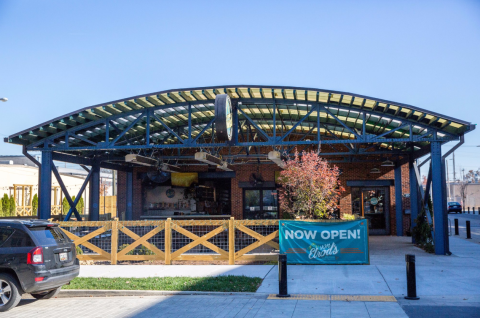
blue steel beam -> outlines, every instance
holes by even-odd
[[[72,200],[66,187],[64,184],[62,179],[57,169],[53,163],[52,166],[52,170],[67,200],[70,206],[70,208],[69,213],[71,209],[72,210],[78,220],[81,221],[82,219],[76,208],[76,203],[77,205],[79,198],[80,200],[81,193],[79,197],[78,194],[75,202]]]
[[[99,221],[100,194],[100,164],[98,161],[94,161],[90,172],[91,174],[90,181],[89,186],[90,184],[90,190],[89,221]]]
[[[165,127],[169,133],[173,135],[183,144],[186,142],[176,133],[166,124],[153,112],[152,114],[155,120],[157,121]]]
[[[215,117],[213,117],[210,121],[202,130],[194,139],[192,142],[194,145],[197,141],[205,132],[213,123],[215,121]]]
[[[410,191],[410,198],[411,222],[410,231],[412,231],[414,226],[415,226],[415,221],[417,217],[419,212],[418,195],[418,185],[417,178],[415,170],[414,160],[412,156],[409,161],[409,169]],[[414,237],[412,235],[412,243],[415,243]]]
[[[312,109],[302,118],[288,131],[280,138],[280,141],[282,141],[289,135],[294,131],[295,131],[296,127],[301,124],[304,120],[310,116],[313,112],[314,111],[318,109],[318,106],[314,107],[312,107]],[[319,114],[317,111],[317,116],[319,116]]]
[[[261,135],[268,141],[271,139],[266,132],[262,129],[246,114],[245,113],[240,107],[236,108],[241,112],[242,115],[246,118],[248,122],[250,122]]]
[[[73,204],[73,206],[77,207],[76,206],[83,193],[85,190],[86,186],[88,183],[90,179],[92,174],[92,170],[90,170],[80,189],[76,198]],[[69,221],[70,218],[73,211],[74,210],[70,209],[65,217],[64,221]],[[80,219],[81,221],[81,216]]]
[[[91,146],[71,146],[67,147],[64,145],[59,145],[54,148],[50,148],[50,150],[61,151],[76,151],[99,150],[124,150],[147,149],[162,149],[191,148],[196,146],[188,144],[164,144],[144,145],[140,144],[136,145],[114,145],[116,146],[102,144],[95,147]],[[272,140],[263,142],[259,141],[240,142],[234,145],[230,143],[213,143],[197,144],[196,147],[211,148],[231,146],[245,147],[250,146],[279,146],[302,145],[313,145],[318,143],[314,140],[304,141],[288,141],[276,142]],[[322,144],[360,144],[369,143],[359,139],[340,139],[336,140],[323,140]],[[407,141],[402,138],[390,138],[382,140],[382,143],[404,143]],[[441,138],[443,139],[431,140],[421,140],[425,142],[458,140],[459,139],[447,138]],[[50,151],[43,148],[35,148],[31,150],[44,151]]]
[[[396,235],[399,236],[403,236],[403,204],[402,199],[403,201],[402,190],[402,169],[401,171],[402,166],[398,164],[397,164],[394,170],[395,186],[395,199],[396,221]]]
[[[52,152],[46,151],[48,152],[42,152],[41,165],[40,172],[42,176],[40,184],[40,197],[38,213],[38,219],[49,219],[51,216],[51,195],[52,181],[51,174],[53,162],[52,157]]]
[[[445,223],[443,202],[444,203],[442,184],[443,179],[441,174],[444,174],[442,162],[441,147],[441,142],[431,142],[432,173],[433,206],[434,214],[434,232],[435,230],[434,246],[436,255],[444,255],[448,252],[448,248],[446,245],[446,240],[445,236],[447,224]]]
[[[126,181],[126,208],[125,219],[128,220],[133,220],[133,172],[129,171],[131,172],[127,172]]]
[[[128,127],[124,130],[111,142],[108,143],[113,146],[114,146],[117,141],[122,137],[135,125],[143,118],[144,114],[144,112],[141,112],[141,113],[134,121],[130,123]]]

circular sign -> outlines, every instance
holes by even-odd
[[[373,205],[377,205],[378,203],[378,198],[374,197],[370,199],[370,203]]]
[[[230,97],[226,94],[218,94],[215,99],[215,125],[217,136],[220,141],[231,141],[233,132],[232,103]]]
[[[169,198],[173,198],[175,196],[175,192],[174,189],[168,189],[166,192],[166,196]]]

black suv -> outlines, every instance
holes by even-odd
[[[79,274],[80,265],[76,255],[76,248],[74,244],[58,226],[45,220],[6,220],[0,220],[0,312],[9,310],[17,305],[23,293],[28,293],[37,299],[48,299],[56,296],[63,285],[67,284]]]

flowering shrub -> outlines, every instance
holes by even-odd
[[[340,194],[346,190],[339,183],[338,179],[340,172],[337,166],[331,167],[326,160],[322,158],[315,152],[302,152],[301,156],[296,150],[294,157],[285,161],[285,166],[283,171],[281,171],[279,181],[282,186],[279,197],[282,210],[296,216],[302,215],[308,218],[328,218],[330,214],[337,208]]]

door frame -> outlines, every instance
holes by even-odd
[[[365,217],[364,212],[364,206],[363,191],[373,190],[380,189],[385,189],[385,197],[384,201],[385,201],[384,207],[385,223],[385,229],[369,229],[369,235],[391,235],[390,228],[390,187],[386,186],[359,186],[354,188],[360,188],[361,200],[361,206],[362,216]]]

